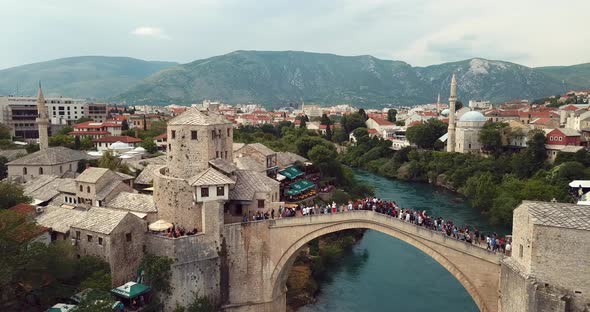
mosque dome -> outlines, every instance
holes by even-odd
[[[450,111],[449,109],[444,109],[443,111],[442,109],[441,115],[446,117],[447,116],[449,115]]]
[[[476,111],[469,111],[461,116],[459,120],[461,122],[485,122],[486,120],[485,116],[481,113]]]
[[[111,145],[111,149],[116,150],[128,149],[129,147],[129,145],[125,143],[118,141]]]
[[[132,151],[140,153],[145,153],[146,151],[143,147],[139,146],[140,147],[137,147]]]

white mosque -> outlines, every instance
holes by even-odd
[[[476,153],[480,152],[482,146],[479,139],[479,134],[481,130],[486,122],[485,116],[481,113],[477,111],[470,111],[463,114],[458,121],[455,121],[455,110],[457,97],[456,96],[457,86],[455,74],[452,75],[451,88],[449,102],[449,122],[447,138],[447,152],[472,153]]]

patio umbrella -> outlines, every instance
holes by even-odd
[[[146,285],[133,282],[129,282],[110,291],[116,295],[124,298],[131,299],[148,292],[152,289]]]
[[[172,227],[173,225],[173,224],[164,220],[159,220],[152,223],[148,225],[149,230],[154,231],[164,231]]]
[[[48,308],[47,312],[64,312],[73,311],[73,309],[77,307],[76,305],[72,305],[60,303],[57,303],[49,309]]]

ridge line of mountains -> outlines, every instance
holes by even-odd
[[[401,61],[379,59],[368,55],[351,56],[293,51],[237,51],[187,63],[146,61],[127,57],[85,56],[65,58],[9,68],[0,71],[0,95],[13,95],[18,88],[18,95],[35,95],[37,81],[41,80],[48,96],[56,95],[127,104],[148,104],[157,105],[198,103],[205,99],[218,100],[227,103],[257,103],[275,107],[302,101],[326,105],[347,103],[363,107],[381,107],[388,104],[403,105],[435,102],[439,93],[443,102],[449,94],[450,77],[454,71],[457,75],[459,99],[465,102],[472,100],[486,100],[501,102],[513,99],[535,99],[564,93],[569,90],[590,89],[590,63],[568,66],[529,67],[509,62],[477,58],[423,67],[414,67]]]

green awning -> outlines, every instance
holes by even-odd
[[[128,299],[134,298],[142,294],[149,292],[151,289],[150,287],[146,285],[133,282],[128,282],[128,283],[113,289],[110,291],[114,294]]]
[[[287,195],[296,195],[301,193],[314,187],[315,185],[311,182],[307,180],[302,180],[294,183],[290,185],[290,189],[287,191]]]
[[[285,176],[290,179],[294,179],[298,177],[303,175],[304,173],[297,168],[298,167],[291,166],[279,172],[281,174]]]

